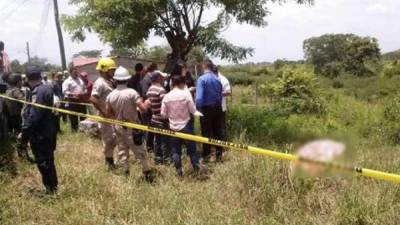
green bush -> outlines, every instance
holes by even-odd
[[[229,80],[232,85],[250,85],[261,80],[263,80],[268,77],[273,73],[269,67],[270,66],[264,65],[239,65],[235,66],[221,67],[221,73],[225,75]]]
[[[339,89],[344,87],[344,86],[343,82],[339,81],[340,80],[335,80],[332,85],[334,87],[332,88]]]
[[[400,75],[400,63],[397,62],[399,61],[395,61],[395,62],[388,64],[385,65],[384,68],[383,72],[385,77],[392,78],[394,76]]]
[[[283,143],[287,142],[291,139],[291,135],[286,123],[286,118],[275,114],[270,110],[264,107],[254,107],[238,105],[230,107],[228,111],[227,123],[228,125],[228,135],[231,140],[244,135],[246,141],[262,143]]]
[[[396,97],[386,104],[384,111],[384,118],[385,120],[383,124],[384,126],[384,131],[389,140],[390,141],[394,144],[400,144],[400,96],[396,96]]]
[[[227,77],[229,80],[231,85],[241,85],[245,86],[253,84],[254,81],[255,83],[256,78],[252,76],[249,76],[245,74],[241,73],[235,73],[233,74],[227,75]]]
[[[313,72],[306,68],[291,67],[287,66],[277,71],[277,77],[275,81],[267,84],[262,87],[264,93],[266,93],[271,99],[275,101],[275,107],[289,113],[315,113],[319,114],[324,112],[324,108],[322,99],[318,97],[317,90],[317,83]]]
[[[273,109],[262,107],[254,107],[239,105],[229,107],[227,119],[228,129],[228,136],[230,140],[237,140],[239,139],[246,142],[262,144],[275,144],[280,145],[290,143],[300,142],[314,138],[326,136],[329,133],[337,132],[338,126],[331,122],[326,122],[317,116],[305,115],[285,115]]]
[[[325,76],[331,78],[335,78],[342,74],[344,70],[343,65],[339,62],[331,62],[326,64],[321,68],[321,69],[320,73]]]

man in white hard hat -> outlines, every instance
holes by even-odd
[[[118,87],[109,94],[106,100],[106,105],[108,117],[118,120],[135,123],[140,123],[138,116],[137,108],[142,111],[147,111],[150,107],[150,102],[148,101],[144,102],[137,91],[134,90],[127,87],[127,83],[131,76],[126,68],[120,67],[115,72],[114,78]],[[143,173],[147,181],[152,181],[152,177],[151,170],[148,164],[144,148],[140,140],[135,140],[134,135],[135,132],[131,129],[117,125],[114,126],[117,138],[118,152],[118,161],[126,175],[129,175],[129,150],[132,150],[135,156],[140,163],[141,164]]]

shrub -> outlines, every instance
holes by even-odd
[[[317,85],[314,73],[305,68],[284,67],[277,72],[277,77],[276,81],[263,86],[263,91],[275,101],[275,106],[289,113],[321,113],[324,111],[322,101],[317,95]]]
[[[287,127],[286,118],[278,115],[274,114],[274,112],[264,107],[255,107],[236,105],[230,107],[228,111],[228,135],[230,139],[233,139],[244,135],[246,140],[247,141],[261,143],[283,143],[288,142],[291,138],[290,131]]]
[[[289,115],[278,112],[274,109],[265,107],[254,107],[239,105],[230,106],[227,117],[228,133],[229,139],[237,141],[238,139],[247,143],[267,144],[280,145],[290,143],[297,143],[320,137],[325,137],[329,134],[333,134],[340,129],[340,126],[330,121],[327,122],[315,115]]]
[[[253,84],[254,81],[255,83],[256,78],[242,73],[237,73],[233,74],[227,75],[227,77],[229,80],[231,85],[240,85],[247,86]]]
[[[339,89],[344,87],[344,85],[341,81],[337,80],[335,80],[332,85],[334,87],[332,88]]]
[[[344,70],[343,65],[339,62],[330,62],[332,63],[328,63],[322,67],[320,73],[325,76],[331,78],[335,78],[342,74]]]
[[[400,75],[400,63],[397,61],[394,62],[389,64],[385,64],[383,72],[385,77],[391,78],[392,77],[398,75]]]
[[[271,74],[270,70],[266,67],[258,67],[254,69],[251,73],[252,75],[257,76],[267,76]]]
[[[395,144],[400,144],[400,96],[396,96],[396,97],[386,104],[384,111],[384,117],[385,121],[384,122],[384,130],[389,140],[390,141]]]

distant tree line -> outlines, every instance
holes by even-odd
[[[31,58],[30,62],[21,63],[20,61],[16,59],[10,62],[12,70],[12,71],[18,73],[24,73],[26,69],[29,65],[33,65],[37,66],[43,71],[49,72],[56,71],[60,71],[62,70],[60,66],[53,64],[49,63],[47,59],[45,58],[41,58],[37,56],[35,56]]]
[[[383,54],[382,57],[383,60],[393,61],[400,60],[400,49],[395,51],[394,51]]]

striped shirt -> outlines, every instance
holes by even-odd
[[[166,93],[165,89],[161,86],[157,85],[152,85],[148,90],[147,94],[146,95],[147,99],[150,100],[151,104],[152,120],[152,122],[160,124],[162,124],[164,123],[166,119],[161,116],[161,104],[163,99],[166,94]]]

